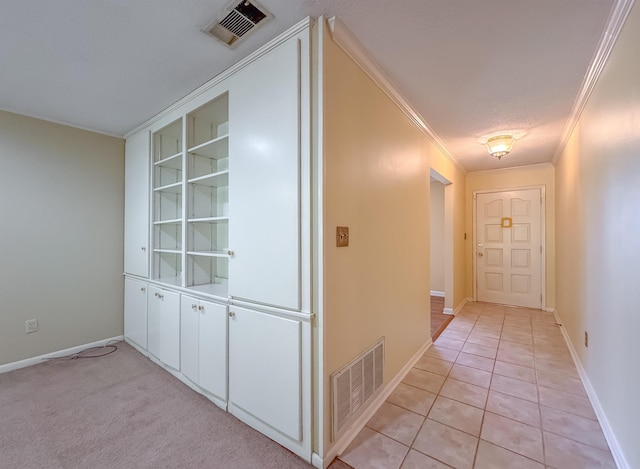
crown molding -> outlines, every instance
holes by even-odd
[[[335,16],[328,19],[327,21],[333,40],[389,97],[430,140],[444,156],[464,174],[468,172],[459,159],[452,154],[443,141],[428,124],[424,118],[415,110],[382,69],[370,56],[362,45],[341,21]]]
[[[630,12],[635,0],[616,0],[598,47],[591,64],[583,80],[581,88],[575,101],[568,120],[564,128],[561,139],[552,160],[553,165],[557,164],[574,130],[604,68],[614,46],[621,32],[623,26]]]

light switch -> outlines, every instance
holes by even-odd
[[[349,228],[347,227],[343,227],[339,226],[337,227],[336,228],[336,246],[339,247],[345,247],[349,245]]]

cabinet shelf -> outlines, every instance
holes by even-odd
[[[222,223],[227,222],[229,221],[229,217],[223,216],[219,217],[209,217],[197,218],[193,218],[187,219],[188,223]]]
[[[153,224],[156,225],[163,225],[178,224],[182,222],[182,219],[180,218],[176,219],[162,220],[154,221]]]
[[[228,252],[229,251],[188,251],[187,254],[192,256],[211,257],[216,257],[229,258],[230,256]]]
[[[178,182],[174,183],[155,188],[154,189],[155,192],[162,192],[173,193],[177,194],[182,192],[182,182]]]
[[[162,253],[177,254],[181,254],[181,250],[177,249],[170,249],[156,248],[158,249],[153,249],[153,252],[156,253]]]
[[[199,156],[214,159],[220,159],[228,157],[228,134],[226,134],[221,136],[214,138],[193,147],[188,150],[188,152]]]
[[[197,184],[209,187],[223,187],[228,186],[228,182],[229,174],[228,170],[212,173],[208,174],[188,180],[189,184]]]
[[[182,152],[180,152],[175,154],[161,160],[154,162],[154,166],[157,166],[177,170],[181,170],[182,166]]]
[[[225,298],[228,296],[228,285],[224,283],[208,283],[210,284],[195,285],[187,287],[190,290],[196,291],[202,293],[208,294]]]

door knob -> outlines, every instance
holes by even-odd
[[[478,254],[479,257],[482,257],[483,255],[482,251],[481,253],[480,251]]]

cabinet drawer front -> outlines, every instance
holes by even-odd
[[[237,307],[229,307],[229,400],[236,406],[251,414],[294,440],[301,441],[301,430],[301,322],[294,320],[286,319]]]

